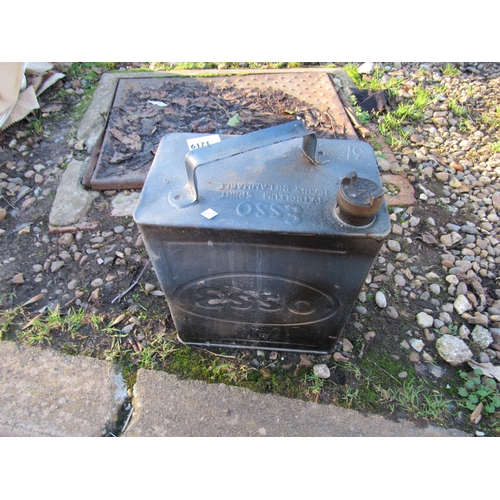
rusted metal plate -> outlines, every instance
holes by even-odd
[[[173,132],[187,132],[225,135],[246,133],[300,118],[308,128],[315,131],[319,137],[339,139],[358,139],[328,74],[315,72],[297,73],[287,72],[218,77],[173,78],[169,77],[131,78],[119,80],[96,166],[90,181],[90,187],[95,190],[126,189],[141,189],[149,171],[159,142],[165,134]],[[231,126],[232,120],[236,115],[238,126]]]

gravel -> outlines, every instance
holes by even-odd
[[[410,342],[394,329],[394,340],[407,351],[406,356],[415,363],[428,363],[423,371],[436,378],[443,376],[443,369],[430,368],[429,359],[435,359],[438,352],[440,361],[453,366],[465,365],[470,359],[489,359],[494,364],[500,364],[500,350],[493,340],[492,333],[500,328],[500,287],[498,283],[498,268],[500,257],[500,66],[496,63],[456,63],[457,76],[444,75],[440,64],[403,63],[399,64],[386,63],[378,65],[386,72],[386,78],[400,79],[403,83],[398,97],[391,103],[394,107],[410,98],[417,85],[435,96],[425,112],[425,119],[417,123],[404,122],[402,127],[408,133],[392,150],[397,161],[389,162],[392,173],[406,176],[415,188],[416,205],[391,209],[392,231],[362,290],[363,308],[355,307],[354,322],[361,330],[374,330],[378,336],[388,333],[366,321],[363,326],[356,322],[356,317],[368,317],[372,314],[383,315],[389,319],[414,318],[410,333],[421,337]],[[379,309],[369,310],[364,298],[372,293]],[[408,349],[411,345],[426,356],[420,356]],[[380,170],[388,171],[379,161]]]

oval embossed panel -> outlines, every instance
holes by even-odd
[[[205,277],[189,282],[177,289],[174,298],[175,306],[188,314],[220,321],[256,325],[285,325],[289,326],[316,323],[330,318],[338,309],[339,303],[336,298],[306,283],[278,276],[252,273],[226,274]]]

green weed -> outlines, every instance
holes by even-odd
[[[462,132],[471,132],[473,128],[473,124],[472,124],[471,120],[461,117],[457,125],[457,128]]]
[[[154,370],[158,367],[158,362],[156,358],[156,352],[152,347],[148,346],[142,348],[139,352],[139,368]]]
[[[304,382],[308,385],[307,390],[307,394],[317,396],[321,390],[325,382],[325,379],[320,378],[313,373],[308,373],[304,378]]]
[[[450,400],[445,399],[442,395],[438,393],[430,392],[424,383],[418,383],[413,377],[403,380],[401,385],[393,387],[387,389],[388,398],[390,403],[394,403],[414,417],[432,420],[440,419],[447,410]]]
[[[442,73],[444,76],[453,77],[457,77],[460,75],[460,71],[455,65],[451,63],[447,63],[443,68],[441,68]]]
[[[139,357],[139,367],[149,369],[163,368],[165,362],[169,356],[173,354],[176,348],[174,343],[166,338],[164,334],[157,334],[146,347],[144,347],[135,355]]]
[[[481,116],[481,121],[486,125],[491,127],[500,128],[500,106],[496,108],[494,112],[490,111],[486,113]]]
[[[393,97],[402,84],[402,80],[394,77],[384,78],[385,72],[383,68],[376,65],[371,75],[360,75],[356,65],[352,63],[348,63],[343,68],[359,89],[376,91],[383,90],[387,90],[389,98]]]
[[[396,109],[387,113],[379,120],[379,131],[391,147],[397,149],[401,147],[408,141],[410,134],[409,127],[422,121],[424,117],[426,109],[431,102],[432,98],[429,92],[420,85],[414,87],[414,94],[412,98],[407,101],[398,103]]]
[[[7,310],[0,313],[0,340],[6,340],[8,332],[10,327],[21,312],[21,307],[15,307],[17,308]]]
[[[63,324],[68,331],[73,337],[76,333],[85,323],[85,310],[83,309],[76,311],[72,308],[64,319]]]
[[[359,73],[356,65],[351,63],[348,63],[348,64],[344,66],[344,69],[348,75],[357,86],[359,87],[360,84],[362,79],[360,74]]]
[[[66,75],[75,78],[79,78],[85,75],[87,78],[94,79],[98,78],[99,74],[95,69],[99,69],[103,71],[110,71],[116,68],[116,63],[112,62],[73,62],[65,71]]]
[[[429,91],[420,84],[415,87],[414,91],[414,95],[413,104],[417,110],[425,110],[432,100],[431,93],[430,95]]]
[[[41,116],[37,116],[39,117],[30,120],[30,124],[32,128],[33,134],[37,136],[41,135],[43,131],[43,127],[42,118]]]
[[[54,331],[61,331],[70,334],[73,339],[76,336],[78,331],[86,324],[85,313],[83,309],[78,310],[70,309],[67,314],[62,314],[57,307],[34,319],[26,325],[23,331],[19,334],[19,339],[28,344],[33,344],[50,343]]]
[[[461,370],[458,373],[463,385],[457,389],[457,393],[460,398],[459,405],[473,412],[479,404],[483,404],[483,411],[486,415],[490,415],[496,412],[500,407],[500,395],[497,389],[495,380],[482,375],[482,370],[476,369],[468,374]]]
[[[423,117],[423,113],[420,108],[416,107],[414,103],[399,103],[396,109],[392,113],[393,117],[401,124],[407,121],[413,122],[417,122]]]
[[[386,354],[376,355],[370,353],[360,361],[359,365],[355,370],[349,365],[342,367],[346,372],[352,374],[357,384],[346,390],[343,400],[356,409],[376,411],[382,406],[387,407],[393,412],[398,409],[403,410],[415,418],[424,418],[430,420],[441,420],[448,410],[448,406],[450,402],[439,393],[435,391],[424,382],[418,382],[416,372],[412,366],[403,367],[401,362]],[[408,372],[408,378],[400,379],[398,374],[404,370]]]
[[[344,395],[342,397],[343,402],[344,400],[345,406],[346,408],[350,409],[355,403],[355,402],[359,396],[359,389],[354,389],[349,386],[346,386]]]
[[[453,112],[456,117],[462,117],[466,114],[467,110],[465,107],[459,104],[456,98],[450,98],[448,102],[448,106],[451,111]]]
[[[132,350],[123,346],[119,340],[114,341],[112,347],[104,351],[105,360],[111,363],[115,364],[119,364],[123,366],[130,364],[130,357],[133,352]]]
[[[449,88],[446,84],[437,84],[434,86],[434,90],[436,94],[441,94],[446,95],[447,92]]]

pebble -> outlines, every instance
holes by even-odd
[[[414,351],[413,351],[409,354],[408,358],[410,362],[415,363],[420,363],[420,357],[418,353]]]
[[[370,331],[365,334],[364,335],[364,339],[367,341],[371,341],[376,335],[377,334],[373,331]]]
[[[443,377],[445,374],[446,373],[444,369],[438,366],[433,364],[429,364],[428,370],[434,377],[439,378]]]
[[[19,285],[24,283],[24,277],[22,273],[17,273],[11,280],[13,284],[15,284]]]
[[[428,363],[433,363],[434,361],[434,359],[428,352],[424,351],[423,350],[422,355],[423,362]]]
[[[425,312],[421,312],[416,315],[417,324],[422,328],[429,328],[433,326],[434,322],[434,318],[430,315]]]
[[[459,294],[454,302],[454,308],[457,313],[461,315],[470,310],[474,307],[472,305],[464,294]]]
[[[395,252],[400,252],[401,250],[401,246],[399,242],[395,240],[388,240],[387,243],[388,248],[392,251]]]
[[[75,279],[73,279],[67,284],[67,288],[70,290],[74,290],[76,287],[78,283],[79,282]]]
[[[421,339],[413,338],[409,340],[410,346],[418,352],[421,352],[422,350],[425,346],[424,342]]]
[[[388,316],[392,318],[393,319],[397,319],[399,318],[399,314],[396,308],[392,306],[388,306],[386,310]]]
[[[463,339],[466,338],[468,338],[470,334],[470,329],[465,325],[461,325],[459,328],[458,332],[458,336]]]
[[[424,336],[427,342],[434,342],[436,337],[434,333],[430,330],[428,328],[424,328]]]
[[[51,263],[50,269],[52,273],[54,273],[58,271],[63,267],[65,266],[65,262],[62,260],[58,261],[56,261]]]
[[[315,364],[313,367],[313,371],[315,376],[322,379],[327,379],[331,376],[330,370],[326,364]]]
[[[356,312],[362,315],[364,315],[368,312],[367,311],[366,307],[359,305],[355,308]]]
[[[74,236],[73,234],[68,232],[69,233],[63,233],[58,240],[58,244],[62,246],[70,246],[74,241]]]
[[[343,351],[347,353],[352,351],[354,347],[352,343],[346,338],[345,337],[342,341],[343,346],[342,349]]]
[[[397,286],[398,285],[400,287],[404,287],[406,284],[406,280],[402,274],[397,273],[394,277],[394,280]]]
[[[436,341],[435,345],[439,355],[447,362],[453,366],[457,366],[471,360],[473,356],[472,352],[464,341],[461,339],[448,334],[445,334]]]
[[[375,297],[375,301],[378,307],[379,306],[381,308],[385,308],[387,305],[387,301],[386,297],[384,293],[380,291],[377,291]]]
[[[473,341],[479,348],[484,350],[488,348],[493,342],[493,338],[489,330],[484,327],[480,325],[476,325],[472,331],[471,336]]]
[[[333,356],[334,361],[338,363],[348,363],[350,359],[339,352],[335,352]]]

